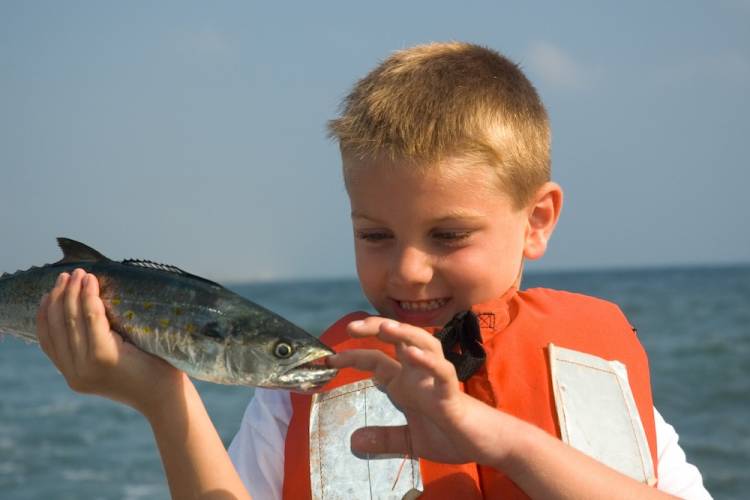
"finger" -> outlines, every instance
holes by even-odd
[[[344,351],[328,357],[328,365],[334,368],[341,368],[350,367],[365,371],[374,371],[379,364],[397,364],[397,362],[389,357],[384,353],[380,351],[367,349],[353,349]]]
[[[375,336],[377,335],[381,324],[386,321],[393,321],[386,318],[375,316],[371,316],[364,319],[351,322],[347,325],[347,333],[354,338],[359,338]]]
[[[351,436],[351,449],[355,454],[396,455],[406,455],[413,456],[410,434],[407,426],[379,427],[374,426],[357,429]]]
[[[402,363],[417,367],[424,371],[426,375],[432,378],[436,386],[441,386],[456,385],[458,381],[454,365],[445,359],[442,355],[438,356],[413,346],[405,346],[399,354],[399,359]]]
[[[347,330],[350,336],[357,338],[372,336],[376,336],[381,340],[393,344],[397,344],[401,342],[413,345],[432,351],[443,351],[440,342],[429,333],[421,328],[387,318],[373,316],[365,319],[352,322],[347,325]]]
[[[47,314],[49,303],[49,293],[45,293],[42,297],[36,316],[36,336],[42,350],[50,359],[53,355],[52,346],[50,345],[49,332],[49,328],[47,320]]]
[[[63,302],[64,298],[64,291],[70,277],[68,273],[61,273],[58,278],[56,283],[49,295],[49,304],[47,310],[47,319],[49,343],[51,347],[50,351],[54,354],[52,359],[56,366],[64,373],[68,372],[71,366],[71,359],[67,337],[67,332]]]
[[[86,344],[84,331],[82,331],[85,327],[80,309],[82,280],[86,273],[81,269],[75,269],[70,278],[65,289],[64,300],[65,323],[67,328],[68,335],[67,335],[69,350],[73,360],[84,359],[86,354]]]
[[[381,322],[378,334],[378,338],[386,342],[398,345],[400,343],[417,347],[422,350],[433,354],[442,356],[442,346],[439,340],[425,330],[421,328],[404,323],[400,323],[392,320]]]
[[[334,368],[344,368],[349,367],[364,371],[372,372],[374,377],[379,384],[387,385],[400,371],[400,364],[395,360],[391,358],[381,351],[366,349],[352,349],[328,357],[328,365]]]
[[[100,291],[97,278],[92,274],[87,274],[85,280],[81,294],[81,309],[84,320],[86,336],[89,349],[89,353],[94,352],[101,352],[110,346],[113,339],[110,333],[110,326],[103,303],[99,296]]]

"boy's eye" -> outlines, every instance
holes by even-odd
[[[449,244],[455,244],[460,243],[464,241],[471,236],[471,231],[463,230],[445,230],[441,231],[435,231],[432,233],[432,237],[442,243]]]
[[[382,231],[356,231],[356,237],[367,242],[375,243],[383,241],[387,239],[391,238],[390,233]]]

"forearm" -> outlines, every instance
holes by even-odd
[[[487,464],[504,472],[525,492],[532,498],[559,499],[593,499],[597,498],[622,499],[674,498],[669,495],[626,476],[589,457],[536,427],[506,414],[493,411],[494,415],[486,417],[496,419],[496,424],[508,430],[505,434],[511,443],[505,447],[508,453],[487,459],[492,462]]]
[[[162,460],[171,494],[173,499],[206,499],[237,500],[250,498],[234,467],[195,387],[186,377],[180,391],[165,399],[159,407],[146,415],[151,425]]]

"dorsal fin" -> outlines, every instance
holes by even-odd
[[[65,263],[84,262],[94,262],[109,261],[109,259],[94,249],[82,243],[68,238],[58,237],[57,242],[63,253],[63,257],[57,264]]]
[[[170,273],[199,280],[218,287],[222,287],[222,285],[207,279],[187,272],[175,266],[167,264],[158,263],[153,261],[142,259],[127,259],[120,262],[124,265],[156,270]]]
[[[122,264],[131,266],[142,267],[152,269],[160,270],[177,274],[184,275],[190,275],[187,272],[175,266],[166,264],[158,263],[150,260],[142,259],[128,259],[121,261]]]

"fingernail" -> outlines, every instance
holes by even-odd
[[[375,433],[370,430],[371,429],[365,428],[359,428],[352,434],[353,438],[357,440],[358,444],[375,444]]]
[[[355,430],[350,439],[350,446],[354,455],[361,459],[369,459],[370,455],[367,450],[376,443],[376,435],[367,428],[361,428],[356,430]]]
[[[363,326],[364,325],[364,321],[362,320],[355,320],[350,323],[350,326],[354,328],[359,328]]]
[[[400,325],[401,324],[397,322],[392,320],[389,320],[383,323],[384,328],[385,327],[388,328],[398,328]]]
[[[44,303],[47,298],[49,294],[48,293],[44,293],[41,298],[40,301],[40,306]]]
[[[60,286],[62,283],[66,274],[67,273],[61,273],[57,278],[55,286]]]
[[[89,280],[89,276],[90,275],[86,274],[83,279],[82,282],[82,286],[84,289],[87,285]]]

